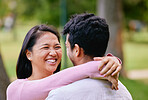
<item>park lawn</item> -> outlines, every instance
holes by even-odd
[[[122,83],[124,84],[131,94],[133,99],[134,100],[148,100],[148,94],[147,96],[148,92],[148,84],[144,83],[143,81],[147,80],[148,83],[148,79],[138,80],[133,80],[127,79],[119,78]]]
[[[5,67],[7,72],[8,76],[12,78],[12,77],[16,77],[16,68],[17,58],[19,54],[21,43],[21,41],[13,41],[12,38],[7,39],[9,40],[4,40],[4,39],[3,37],[3,42],[0,43],[1,48],[1,52],[4,64]],[[11,34],[4,34],[9,36]]]
[[[130,70],[148,69],[148,52],[147,54],[148,48],[148,33],[146,29],[145,31],[137,32],[132,32],[132,33],[133,34],[131,38],[129,38],[130,34],[129,36],[130,33],[131,35],[131,32],[125,31],[123,37],[124,35],[124,42],[123,46],[124,56],[124,61],[125,69],[129,71]]]
[[[125,60],[124,62],[126,70],[131,70],[135,69],[133,70],[140,69],[148,69],[148,42],[147,44],[145,43],[141,43],[129,42],[125,42],[124,45],[124,59],[125,57],[124,61]]]

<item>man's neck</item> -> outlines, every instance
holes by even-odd
[[[93,61],[93,57],[91,57],[87,55],[83,56],[85,57],[80,58],[72,64],[76,65],[74,66],[86,63],[90,61]]]

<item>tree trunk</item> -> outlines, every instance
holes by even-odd
[[[123,45],[122,40],[122,23],[123,25],[122,20],[123,22],[122,17],[122,4],[121,0],[99,0],[98,3],[97,9],[98,13],[99,16],[106,19],[106,20],[109,25],[110,34],[110,38],[107,50],[107,54],[109,52],[118,57],[122,60],[123,63],[123,52],[122,43]],[[122,69],[120,75],[124,77],[126,77],[126,74],[122,63]]]
[[[8,77],[4,68],[4,65],[2,59],[1,52],[0,54],[0,100],[6,100],[6,92],[7,86],[8,86],[10,82]]]

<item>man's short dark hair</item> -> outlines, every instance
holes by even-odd
[[[77,14],[72,16],[70,20],[71,21],[68,21],[64,27],[63,34],[69,34],[69,37],[68,41],[70,42],[71,48],[72,49],[74,48],[75,44],[78,44],[84,50],[84,54],[95,57],[95,56],[100,57],[104,56],[108,44],[109,36],[109,29],[107,24],[105,20],[105,19],[99,17],[94,15],[95,14],[86,13],[82,13],[84,14]]]

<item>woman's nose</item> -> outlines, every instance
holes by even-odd
[[[56,54],[55,50],[50,50],[49,55],[52,56],[56,56]]]

